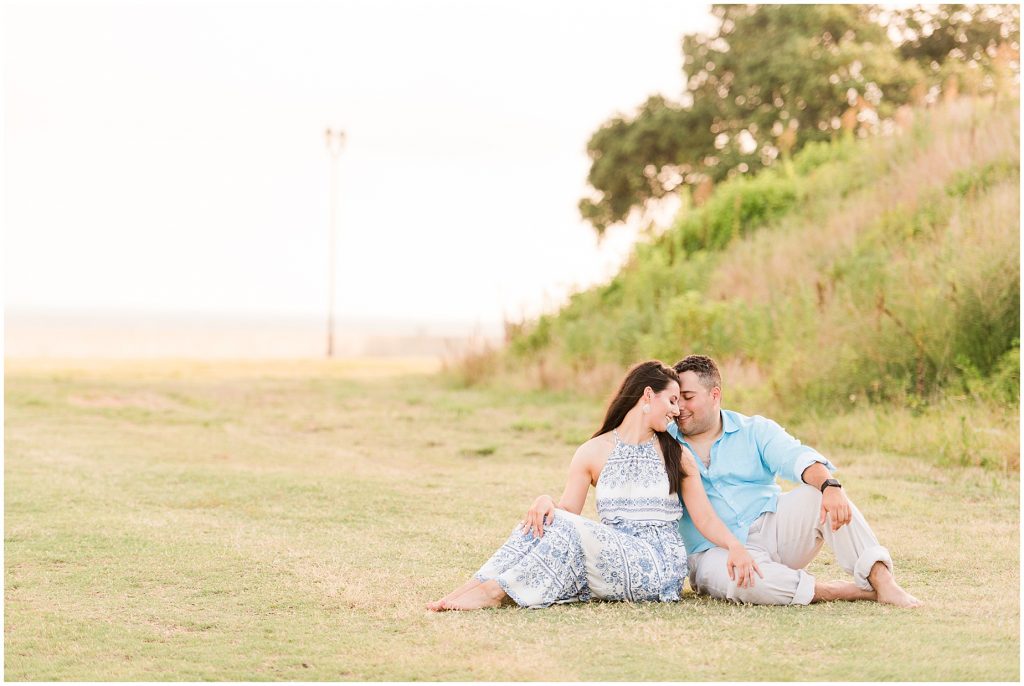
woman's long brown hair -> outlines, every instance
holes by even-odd
[[[645,388],[649,387],[655,392],[660,392],[665,389],[670,381],[679,382],[678,374],[671,368],[656,359],[635,365],[629,370],[618,391],[609,404],[603,424],[593,437],[599,436],[616,428],[622,423],[626,415],[643,395]],[[655,432],[661,447],[669,480],[670,493],[677,493],[686,474],[682,468],[680,444],[667,432]]]

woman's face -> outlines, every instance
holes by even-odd
[[[650,428],[659,432],[666,432],[669,422],[673,422],[679,413],[678,403],[680,392],[679,385],[671,379],[665,389],[656,393],[648,390],[652,395],[649,401],[645,399],[644,402],[649,402],[650,410],[647,415]]]

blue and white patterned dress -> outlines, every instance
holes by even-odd
[[[524,534],[516,527],[506,542],[474,576],[481,581],[495,580],[518,605],[526,607],[546,607],[552,604],[597,599],[635,601],[677,601],[687,572],[686,552],[677,528],[682,511],[678,495],[669,493],[669,483],[663,460],[655,447],[655,438],[640,445],[624,444],[613,431],[615,446],[596,484],[596,504],[600,523],[560,509],[556,509],[553,523],[546,525],[543,536],[538,539],[531,533]]]

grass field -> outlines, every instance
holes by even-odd
[[[493,552],[538,493],[559,494],[571,452],[595,429],[603,409],[598,402],[566,395],[453,389],[418,361],[202,364],[195,362],[30,363],[8,360],[5,375],[5,679],[22,680],[1019,680],[1019,473],[939,465],[929,459],[818,447],[838,464],[844,484],[896,561],[897,579],[927,607],[906,612],[870,603],[830,603],[798,608],[741,607],[686,595],[681,603],[660,605],[595,603],[530,611],[513,608],[468,613],[428,614],[422,606],[464,580]],[[826,552],[811,567],[821,578],[846,578]]]

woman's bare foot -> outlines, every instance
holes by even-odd
[[[444,610],[472,610],[495,607],[499,607],[507,596],[496,580],[490,580],[466,591],[454,599],[444,602],[442,608]]]
[[[872,590],[865,591],[852,582],[836,581],[815,581],[814,595],[811,602],[836,601],[877,600],[876,592]]]
[[[878,602],[904,608],[914,608],[923,606],[923,602],[917,599],[899,586],[886,566],[880,562],[876,562],[869,573],[868,580],[876,591]]]
[[[482,582],[474,578],[472,578],[464,584],[440,599],[429,603],[426,606],[427,609],[435,612],[445,610],[444,604],[449,601],[453,600],[467,591],[480,585]]]

